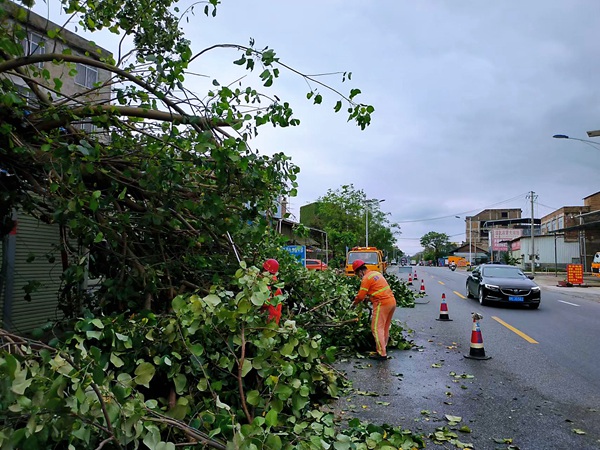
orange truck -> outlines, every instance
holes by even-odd
[[[375,247],[353,247],[347,254],[345,271],[345,275],[350,276],[354,276],[354,272],[351,264],[356,260],[362,260],[365,262],[368,269],[378,271],[384,274],[387,268],[387,264],[384,260],[383,252]]]
[[[454,262],[456,265],[456,267],[465,267],[469,266],[469,262],[463,257],[453,256],[448,256],[447,260],[447,264],[450,265]]]

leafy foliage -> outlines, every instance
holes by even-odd
[[[516,258],[512,256],[509,252],[500,252],[499,256],[499,260],[503,262],[504,264],[513,265],[517,265],[521,263],[522,257]]]
[[[423,294],[417,293],[408,286],[407,282],[401,279],[393,273],[387,273],[385,277],[393,292],[397,302],[397,305],[401,307],[411,307],[411,308],[415,306],[415,298],[423,297]]]
[[[4,422],[0,438],[1,448],[47,448],[55,445],[94,446],[110,441],[115,448],[135,448],[141,441],[150,448],[169,448],[168,444],[203,442],[213,448],[225,448],[227,441],[238,447],[315,448],[315,442],[358,442],[364,438],[377,442],[376,428],[359,424],[343,432],[336,431],[332,416],[319,410],[318,405],[337,395],[346,380],[330,365],[335,355],[335,348],[326,346],[340,334],[334,327],[315,327],[310,331],[311,312],[298,313],[293,321],[287,316],[280,326],[268,321],[261,307],[269,297],[271,279],[254,267],[245,269],[243,263],[231,282],[232,290],[214,286],[208,296],[178,296],[173,301],[173,313],[164,315],[145,312],[132,316],[118,315],[102,318],[90,316],[77,322],[72,332],[48,345],[37,342],[27,342],[5,332],[1,338],[12,343],[0,356],[0,416]],[[389,429],[389,437],[378,437],[381,446],[390,441],[419,440],[408,432]],[[328,275],[301,269],[315,278]],[[354,333],[360,343],[361,328],[360,324]],[[343,307],[347,309],[351,301],[347,298]],[[298,325],[303,320],[307,328]]]
[[[282,153],[267,157],[251,149],[248,142],[263,124],[284,127],[299,125],[288,102],[268,97],[250,86],[215,81],[203,99],[183,85],[193,62],[209,51],[226,48],[240,52],[234,64],[251,72],[259,68],[262,87],[269,88],[282,70],[287,68],[272,49],[218,43],[195,54],[178,25],[193,12],[193,6],[178,18],[179,9],[175,1],[102,0],[98,2],[64,0],[64,10],[86,31],[106,29],[118,35],[131,37],[135,47],[117,59],[92,43],[81,51],[62,46],[68,40],[63,29],[49,23],[45,31],[44,52],[24,53],[22,43],[28,39],[28,10],[0,0],[0,153],[2,161],[0,212],[3,235],[12,228],[6,219],[14,208],[61,227],[62,308],[74,320],[49,343],[32,341],[1,330],[0,375],[0,447],[10,449],[67,448],[166,449],[203,447],[218,448],[366,448],[385,448],[388,442],[420,442],[408,432],[390,429],[387,436],[377,437],[378,429],[361,424],[339,432],[332,416],[319,410],[320,404],[338,393],[346,380],[332,368],[337,334],[344,328],[347,346],[361,346],[368,329],[363,311],[348,312],[347,286],[330,273],[308,274],[294,267],[280,277],[284,284],[291,283],[286,316],[280,327],[268,321],[261,307],[270,295],[271,278],[243,262],[258,263],[278,240],[267,233],[271,208],[279,197],[296,193],[298,168]],[[355,102],[360,90],[352,87],[346,96],[309,76],[300,74],[309,85],[309,99],[319,105],[324,99],[318,88],[336,94],[335,112],[345,106],[349,119],[365,129],[375,108]],[[69,90],[88,67],[99,73],[92,85]],[[101,280],[91,302],[81,288],[88,276]],[[205,2],[204,14],[214,17],[219,0]],[[393,337],[398,347],[407,346],[398,327]],[[326,305],[332,286],[340,303]]]
[[[437,262],[438,258],[447,254],[448,249],[450,244],[448,236],[444,233],[438,233],[433,231],[428,233],[421,237],[420,243],[425,249],[427,253],[432,253],[432,259]],[[426,260],[430,258],[425,257]]]
[[[64,1],[65,10],[87,31],[104,30],[134,37],[133,63],[128,59],[115,60],[110,54],[90,43],[87,53],[78,53],[61,44],[68,41],[61,30],[48,24],[43,51],[24,57],[22,42],[27,40],[27,10],[0,0],[0,17],[5,25],[0,30],[0,95],[0,151],[3,171],[11,176],[1,176],[0,216],[3,222],[13,209],[24,211],[46,222],[60,224],[63,253],[62,309],[67,316],[85,305],[106,312],[149,309],[165,312],[178,292],[207,291],[219,273],[231,275],[237,263],[232,247],[234,241],[243,255],[260,244],[276,201],[285,195],[295,195],[299,169],[282,152],[269,157],[252,150],[247,143],[266,124],[283,127],[299,125],[288,102],[272,99],[249,86],[222,84],[216,80],[204,99],[183,86],[191,63],[208,51],[232,47],[243,55],[235,63],[250,71],[262,66],[261,80],[267,89],[285,66],[272,49],[218,44],[194,55],[178,24],[193,11],[193,7],[177,18],[176,1],[162,0],[149,6],[129,0],[105,0],[97,4],[75,0]],[[356,88],[346,96],[331,88],[349,107],[349,117],[364,128],[369,122],[374,108],[356,103]],[[87,276],[100,280],[96,304],[90,305],[81,287]],[[77,86],[74,80],[86,66],[98,71],[98,81],[90,87]],[[327,86],[301,73],[313,93],[316,85],[327,90]],[[218,0],[206,3],[205,14],[215,16]]]
[[[381,211],[379,202],[369,201],[366,194],[363,190],[358,190],[351,184],[342,186],[335,190],[329,189],[325,195],[317,200],[315,213],[309,219],[308,225],[322,229],[328,233],[334,262],[342,268],[345,264],[346,249],[356,246],[364,246],[366,233],[366,212],[368,208],[369,222],[369,244],[387,252],[392,256],[395,242],[394,233],[398,231],[400,227],[396,224],[389,221],[386,214]]]

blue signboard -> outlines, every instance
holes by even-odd
[[[284,249],[290,253],[293,256],[304,266],[306,265],[306,246],[296,245],[287,245],[289,246],[284,246]]]

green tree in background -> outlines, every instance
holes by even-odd
[[[439,233],[431,231],[421,237],[420,242],[421,246],[425,249],[424,254],[424,259],[428,260],[432,260],[436,263],[438,258],[445,255],[448,249],[450,244],[448,235],[444,233]]]
[[[342,186],[335,190],[329,189],[326,194],[317,200],[314,221],[315,226],[327,232],[330,248],[333,252],[333,259],[338,262],[345,258],[347,248],[365,245],[366,237],[366,210],[369,209],[369,245],[383,250],[389,255],[393,255],[396,241],[394,234],[399,231],[399,225],[389,222],[388,215],[382,211],[379,202],[368,201],[366,193],[362,190],[358,190],[351,184]]]

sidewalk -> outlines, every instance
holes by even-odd
[[[540,285],[552,285],[557,286],[559,281],[566,281],[566,273],[562,272],[556,274],[552,272],[539,272],[535,274],[534,280]],[[588,274],[583,275],[584,286],[600,288],[600,277],[596,277]],[[530,274],[527,271],[526,274]]]
[[[543,290],[553,291],[557,291],[578,297],[581,297],[594,300],[600,302],[600,278],[589,275],[584,275],[584,285],[574,285],[570,287],[562,286],[558,285],[559,281],[566,281],[566,274],[560,272],[556,275],[553,273],[536,273],[533,281],[537,283]]]

